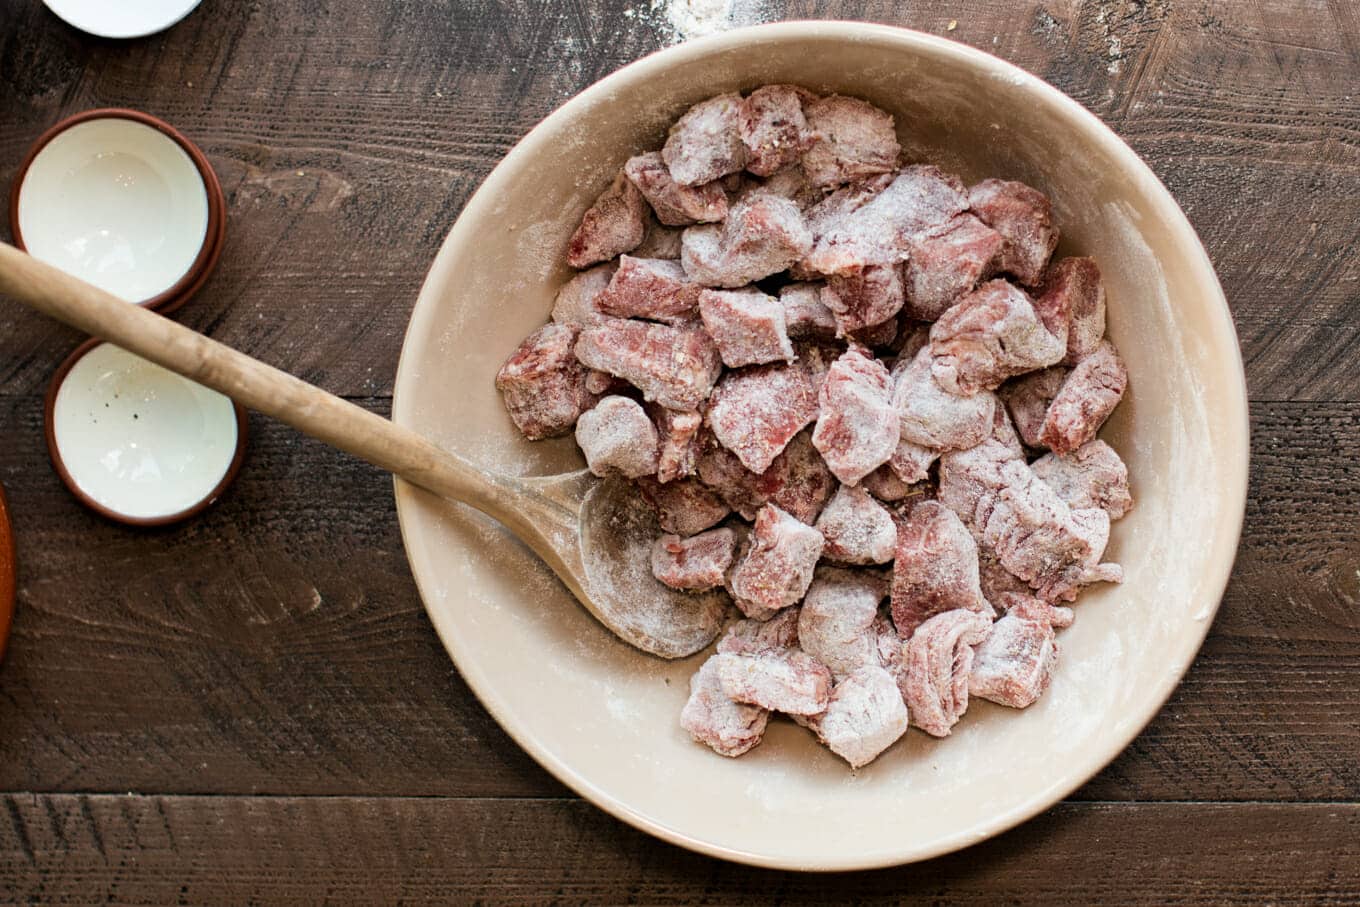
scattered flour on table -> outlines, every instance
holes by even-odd
[[[766,20],[767,16],[760,3],[752,0],[667,0],[651,0],[651,2],[625,11],[625,17],[643,19],[660,31],[668,33],[673,43],[715,34],[735,27],[757,24]]]
[[[732,9],[731,0],[666,0],[666,15],[670,24],[684,39],[714,34],[729,26]]]

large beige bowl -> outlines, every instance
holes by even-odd
[[[691,741],[677,724],[690,676],[705,656],[669,663],[633,651],[593,620],[531,554],[488,520],[397,482],[396,496],[407,551],[430,617],[456,665],[492,714],[526,750],[562,781],[609,812],[668,841],[725,858],[767,866],[821,870],[873,867],[922,859],[981,841],[1032,816],[1076,788],[1123,749],[1164,702],[1201,645],[1227,580],[1244,512],[1249,445],[1244,379],[1233,325],[1215,274],[1186,217],[1146,165],[1097,118],[1047,84],[1000,60],[951,42],[894,28],[842,23],[788,23],[736,31],[657,53],[619,71],[565,104],[514,148],[461,213],[431,268],[410,323],[396,385],[394,418],[492,470],[537,474],[578,468],[582,463],[569,439],[530,445],[513,430],[491,381],[499,365],[521,338],[547,320],[556,287],[569,275],[562,254],[581,213],[630,155],[661,145],[668,126],[688,105],[716,93],[783,81],[861,97],[893,113],[909,157],[937,162],[971,180],[994,175],[1025,180],[1050,194],[1064,235],[1060,254],[1094,255],[1107,279],[1110,334],[1128,362],[1132,389],[1103,434],[1128,460],[1138,504],[1114,530],[1110,554],[1125,566],[1127,582],[1084,595],[1075,626],[1061,634],[1060,667],[1046,696],[1025,712],[975,701],[951,737],[939,742],[914,729],[875,763],[856,773],[791,723],[774,723],[761,747],[730,761]]]

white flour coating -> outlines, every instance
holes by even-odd
[[[729,27],[732,8],[731,0],[666,0],[666,16],[669,23],[681,37],[686,39],[714,34]]]
[[[625,18],[640,18],[672,39],[672,43],[718,34],[731,28],[757,24],[767,20],[767,14],[758,1],[746,0],[654,0],[647,4],[624,10]]]

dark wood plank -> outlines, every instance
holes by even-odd
[[[757,904],[779,902],[896,903],[904,897],[939,904],[1037,903],[1079,906],[1106,900],[1133,905],[1189,904],[1354,903],[1360,882],[1360,805],[1300,805],[1065,805],[998,839],[926,864],[858,874],[810,875],[745,869],[656,843],[578,800],[503,801],[427,799],[126,797],[11,795],[0,815],[0,870],[9,898],[54,903],[376,903],[542,903]]]
[[[0,790],[517,796],[558,794],[562,789],[523,754],[476,703],[449,664],[423,613],[402,553],[388,477],[258,418],[252,450],[239,482],[217,509],[183,527],[152,533],[129,531],[84,512],[56,481],[42,448],[38,400],[0,396],[0,425],[7,426],[0,467],[16,515],[21,594],[11,649],[0,676]],[[1360,727],[1360,623],[1355,614],[1360,534],[1347,503],[1360,488],[1360,405],[1262,404],[1255,409],[1256,472],[1238,569],[1208,643],[1171,703],[1127,752],[1077,796],[1096,799],[1353,800],[1360,785],[1354,728]],[[386,401],[365,400],[381,412]]]
[[[117,43],[84,40],[27,0],[0,37],[0,180],[8,182],[26,145],[60,116],[89,106],[127,103],[165,116],[201,143],[219,171],[230,198],[230,234],[219,272],[181,316],[186,322],[341,394],[378,396],[390,392],[400,340],[413,299],[440,240],[475,186],[515,141],[567,96],[646,51],[673,40],[647,3],[603,0],[589,4],[368,4],[352,1],[207,4],[173,31],[145,42]],[[1281,0],[1251,5],[1144,3],[995,3],[972,0],[939,11],[883,2],[765,4],[763,18],[839,15],[917,27],[981,47],[1042,75],[1102,116],[1147,158],[1187,210],[1216,262],[1240,327],[1252,393],[1257,399],[1360,400],[1360,374],[1349,363],[1360,347],[1356,289],[1360,265],[1349,251],[1360,237],[1360,95],[1353,92],[1357,40],[1343,5]],[[38,393],[70,334],[3,305],[0,326],[7,354],[0,362],[0,393]]]
[[[41,436],[41,407],[28,399],[0,397],[0,420],[8,434],[0,459],[18,539],[20,616],[0,676],[1,788],[331,793],[360,789],[377,792],[559,793],[561,789],[509,740],[461,682],[426,618],[401,549],[390,477],[258,416],[252,420],[252,446],[238,482],[219,504],[198,520],[154,532],[128,530],[84,511],[58,481],[47,460]],[[386,401],[367,401],[385,414]]]
[[[1252,499],[1234,578],[1204,650],[1170,703],[1126,752],[1067,804],[999,840],[918,868],[830,879],[748,872],[656,843],[576,801],[565,795],[476,704],[432,634],[403,560],[388,478],[259,419],[245,474],[219,508],[186,526],[152,533],[122,530],[82,512],[53,477],[40,441],[40,393],[76,335],[0,300],[0,470],[18,521],[21,596],[11,653],[0,667],[0,791],[15,792],[0,815],[0,900],[167,902],[274,900],[720,901],[897,899],[905,891],[943,902],[1164,903],[1357,902],[1360,704],[1360,533],[1351,514],[1360,482],[1360,316],[1354,248],[1360,238],[1360,16],[1345,3],[960,1],[943,7],[876,0],[737,1],[741,20],[838,16],[916,27],[984,48],[1045,77],[1102,117],[1151,163],[1193,220],[1219,270],[1239,328],[1254,405]],[[93,106],[129,105],[165,116],[204,146],[229,192],[230,234],[219,272],[179,317],[196,328],[385,413],[407,315],[437,245],[472,191],[513,143],[566,97],[634,58],[678,39],[648,0],[375,4],[351,0],[219,0],[163,35],[132,43],[91,40],[62,25],[35,0],[12,0],[0,15],[0,181],[7,184],[30,141],[63,115]],[[78,796],[81,791],[224,795],[151,797]],[[1219,800],[1219,804],[1100,802]]]

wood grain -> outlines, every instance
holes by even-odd
[[[1317,903],[1354,903],[1360,880],[1360,807],[1353,804],[1279,805],[1151,805],[1073,804],[1059,807],[1019,829],[962,853],[911,867],[862,874],[812,875],[747,870],[655,842],[577,800],[504,801],[431,799],[127,797],[9,795],[0,814],[0,872],[14,898],[66,903],[255,903],[529,903],[619,904],[899,903],[905,897],[934,903],[993,904],[1003,891],[1006,902],[1080,906],[1107,900],[1132,905],[1252,905],[1310,897]]]
[[[646,3],[609,0],[589,4],[487,4],[217,3],[201,9],[165,37],[124,46],[85,41],[27,0],[0,36],[0,180],[9,181],[26,145],[60,116],[95,105],[137,105],[176,124],[206,149],[229,199],[229,234],[219,271],[180,316],[186,323],[340,395],[389,395],[402,331],[421,280],[445,231],[477,184],[515,141],[566,97],[666,39]],[[1146,157],[1188,212],[1219,270],[1239,325],[1254,398],[1269,400],[1351,400],[1360,392],[1360,373],[1349,365],[1360,345],[1357,293],[1360,265],[1348,252],[1360,237],[1360,95],[1353,91],[1356,40],[1342,4],[1290,3],[1050,2],[990,3],[973,0],[938,11],[899,11],[894,3],[771,3],[785,17],[837,15],[914,26],[981,47],[1040,74],[1096,112]],[[40,319],[5,308],[0,314],[8,355],[0,365],[0,393],[36,393],[69,334]]]
[[[656,843],[573,798],[517,748],[471,697],[429,628],[404,561],[387,477],[258,417],[243,477],[216,509],[183,527],[129,533],[83,512],[55,480],[41,445],[40,393],[77,335],[0,300],[0,470],[16,519],[21,594],[10,654],[0,666],[0,790],[12,792],[0,817],[0,900],[167,902],[244,901],[866,901],[914,895],[936,902],[1360,903],[1360,530],[1353,515],[1360,484],[1360,353],[1360,204],[1360,16],[1349,4],[1319,0],[1036,0],[903,4],[882,0],[736,0],[739,19],[843,17],[911,26],[978,46],[1043,76],[1095,112],[1145,157],[1187,211],[1217,266],[1239,329],[1253,403],[1253,468],[1246,526],[1233,579],[1204,650],[1166,708],[1122,756],[1064,805],[998,840],[919,868],[825,879],[750,872]],[[133,43],[91,40],[62,25],[36,0],[12,0],[0,15],[0,180],[8,182],[28,144],[61,116],[96,105],[129,105],[165,117],[204,147],[229,194],[229,231],[220,268],[179,320],[384,415],[406,320],[427,266],[462,204],[509,147],[572,92],[675,38],[647,0],[367,3],[356,0],[214,0],[165,34]]]
[[[237,483],[216,509],[187,525],[154,533],[131,532],[87,514],[59,485],[42,449],[39,401],[0,397],[0,423],[9,431],[0,466],[17,520],[21,586],[11,651],[0,674],[0,790],[164,792],[529,796],[558,795],[562,788],[529,761],[468,694],[429,627],[403,557],[388,477],[265,419],[252,420],[252,449]],[[1253,429],[1256,447],[1250,510],[1233,581],[1206,646],[1169,704],[1125,754],[1077,795],[1085,799],[1350,800],[1360,788],[1360,622],[1355,609],[1360,530],[1341,499],[1360,469],[1360,405],[1258,404]],[[386,400],[357,401],[385,414]]]

